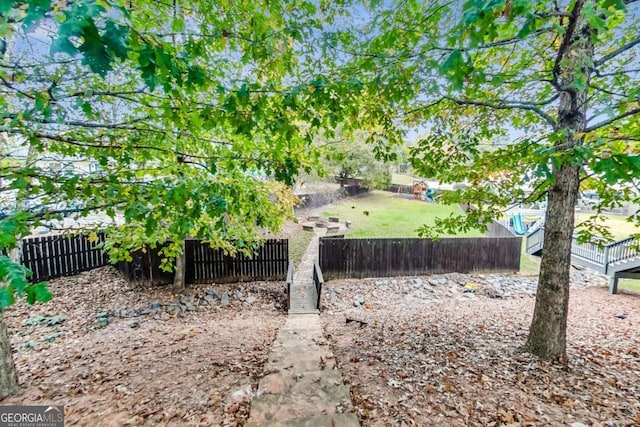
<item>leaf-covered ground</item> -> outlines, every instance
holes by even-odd
[[[636,426],[640,424],[640,294],[609,295],[601,279],[585,284],[582,276],[575,280],[570,301],[570,313],[568,329],[569,361],[566,367],[543,363],[520,349],[526,338],[534,306],[534,297],[526,285],[513,292],[494,292],[495,277],[484,276],[468,277],[457,275],[454,281],[444,275],[437,278],[420,278],[335,281],[327,284],[324,301],[325,310],[322,318],[339,366],[351,387],[352,396],[364,426],[500,426]]]
[[[4,315],[10,331],[19,378],[25,389],[22,395],[3,400],[1,404],[66,404],[66,426],[93,426],[159,425],[182,426],[242,425],[248,417],[249,401],[258,381],[275,334],[284,321],[282,283],[258,283],[231,285],[192,285],[185,297],[174,297],[168,288],[130,290],[114,269],[107,267],[72,277],[54,280],[49,284],[55,299],[47,304],[31,307],[21,303],[8,310]]]

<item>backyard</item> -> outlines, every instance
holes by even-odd
[[[329,207],[319,210],[324,217],[333,216],[338,217],[342,220],[350,220],[352,224],[350,229],[345,232],[347,236],[356,238],[361,237],[418,237],[417,228],[423,224],[434,225],[436,217],[445,217],[455,214],[462,214],[461,209],[457,206],[439,204],[404,198],[388,192],[376,191],[359,196],[343,200]],[[483,235],[478,229],[457,235],[467,237],[478,237]]]
[[[453,426],[518,425],[523,426],[584,424],[630,426],[640,423],[638,347],[638,294],[607,295],[607,278],[582,270],[572,270],[568,364],[559,367],[542,362],[520,351],[531,319],[536,288],[535,276],[500,274],[465,274],[328,281],[323,294],[321,318],[337,364],[350,388],[354,407],[363,426],[449,425]],[[105,267],[71,277],[51,280],[54,301],[32,307],[20,302],[5,313],[24,393],[2,403],[65,404],[68,425],[91,426],[163,425],[174,426],[240,426],[249,420],[250,401],[256,393],[275,335],[285,320],[283,282],[191,285],[184,296],[173,295],[168,287],[130,288],[113,268]],[[398,198],[388,193],[376,192],[317,209],[297,212],[300,216],[318,214],[353,221],[346,234],[356,236],[414,237],[417,225],[432,222],[435,216],[459,213],[458,208]],[[290,237],[290,257],[300,259],[312,235],[291,221],[278,237]]]

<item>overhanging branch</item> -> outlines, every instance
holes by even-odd
[[[597,67],[602,65],[609,60],[629,50],[640,43],[640,37],[637,38],[629,42],[623,46],[605,55],[593,63]]]
[[[466,105],[487,107],[488,108],[498,110],[522,110],[534,112],[550,125],[555,128],[557,125],[556,121],[549,115],[533,103],[523,103],[509,102],[493,103],[482,101],[463,100],[447,96],[444,98],[459,105]],[[545,103],[537,105],[545,105]]]
[[[599,123],[593,126],[591,126],[585,129],[585,133],[587,133],[600,129],[620,120],[621,120],[627,117],[633,116],[640,113],[640,108],[636,108],[627,111],[624,113]]]

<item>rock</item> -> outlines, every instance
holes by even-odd
[[[588,427],[588,426],[582,423],[579,422],[575,422],[570,424],[570,427]]]
[[[412,280],[415,285],[421,286],[425,283],[424,282],[421,278],[416,278]]]
[[[447,280],[443,278],[438,278],[432,277],[428,279],[428,283],[432,286],[436,286],[445,285],[447,282]]]
[[[127,387],[123,385],[118,385],[113,389],[117,392],[123,394],[127,394],[127,395],[131,393]]]
[[[140,321],[139,319],[135,319],[130,322],[129,322],[128,326],[131,328],[138,328],[140,325]]]
[[[246,298],[246,302],[249,304],[252,304],[256,302],[257,300],[258,299],[254,296],[250,296]]]
[[[244,295],[243,295],[242,291],[239,290],[234,293],[234,297],[241,301],[244,301],[245,299]]]
[[[162,308],[162,304],[159,302],[155,302],[150,305],[151,310],[157,310],[161,308]]]
[[[213,295],[208,294],[203,297],[204,301],[209,303],[216,299]]]
[[[336,288],[335,287],[334,292],[338,295],[342,294],[343,290],[342,288]]]
[[[227,400],[228,403],[227,406],[237,403],[242,402],[249,402],[253,395],[251,385],[247,385],[231,393]]]
[[[364,305],[365,303],[365,298],[362,296],[358,296],[354,299],[353,303],[354,307],[358,307]]]
[[[225,291],[222,295],[221,299],[221,303],[224,307],[225,306],[229,305],[229,296],[228,292]]]
[[[206,291],[206,295],[209,296],[214,297],[212,298],[218,299],[220,298],[219,294],[213,289],[211,289]]]
[[[185,309],[188,311],[195,311],[196,309],[196,308],[193,304],[189,303],[188,302],[185,306]]]

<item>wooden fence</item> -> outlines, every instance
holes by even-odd
[[[22,239],[22,264],[33,272],[30,280],[34,283],[59,277],[75,275],[82,272],[110,264],[108,258],[97,245],[103,241],[104,235],[98,234],[98,242],[90,242],[87,235],[54,235]]]
[[[185,279],[186,283],[206,283],[214,280],[219,283],[264,280],[286,280],[289,260],[288,247],[288,239],[269,239],[249,257],[239,252],[233,257],[224,254],[222,250],[212,249],[209,245],[196,240],[187,240],[185,244],[185,258],[186,264]]]
[[[319,257],[319,264],[325,280],[349,278],[386,277],[456,272],[461,273],[515,271],[519,270],[521,250],[521,237],[483,237],[479,238],[444,238],[438,241],[417,238],[359,239],[320,238]]]
[[[197,283],[208,283],[213,281],[219,283],[226,283],[263,280],[286,280],[289,259],[288,248],[288,240],[278,239],[269,239],[249,257],[239,252],[235,257],[225,255],[222,250],[211,248],[209,244],[196,240],[186,240],[185,245],[185,280],[186,284]],[[173,282],[174,273],[163,271],[160,267],[161,258],[158,254],[162,247],[158,247],[145,252],[137,251],[133,253],[131,262],[121,262],[118,266],[121,272],[130,283],[141,284],[168,284]]]
[[[226,255],[220,250],[212,249],[209,245],[196,240],[186,240],[185,245],[185,283],[204,283],[214,281],[220,283],[260,280],[285,280],[287,275],[288,257],[288,240],[267,240],[251,257],[240,253],[233,257]],[[90,242],[87,235],[55,235],[22,239],[21,263],[33,272],[30,278],[33,283],[73,275],[110,264],[108,257],[98,246],[106,238],[99,232],[97,242]],[[132,262],[118,262],[118,268],[129,283],[166,284],[173,282],[174,273],[164,271],[160,268],[161,260],[159,253],[162,246],[152,249],[132,252]]]

